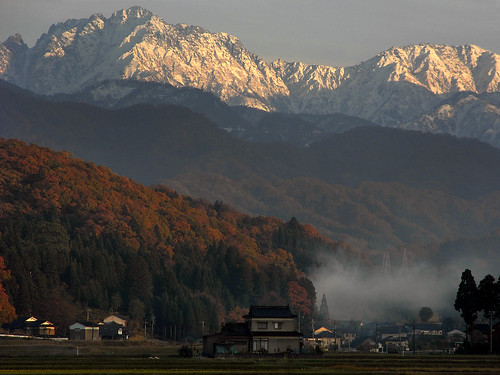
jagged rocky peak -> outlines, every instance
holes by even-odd
[[[24,42],[20,34],[14,34],[16,35],[9,36],[6,41],[0,44],[0,78],[4,78],[2,77],[9,74],[13,77],[19,77],[18,73],[22,68],[23,59],[25,54],[29,48]]]
[[[132,20],[140,19],[144,20],[148,20],[152,18],[153,14],[148,10],[139,6],[134,6],[127,9],[123,9],[113,13],[109,20],[114,23],[123,23]]]
[[[26,49],[28,48],[26,44],[24,42],[21,35],[17,32],[16,34],[9,36],[5,42],[2,44],[11,51],[14,51],[18,49]]]
[[[96,14],[87,19],[71,20],[55,25],[37,41],[36,45],[22,53],[12,52],[6,43],[0,45],[0,78],[39,93],[48,94],[77,92],[92,84],[111,79],[129,79],[169,84],[174,86],[197,88],[214,94],[230,105],[243,105],[282,112],[333,113],[337,112],[360,117],[385,125],[401,124],[436,107],[438,100],[462,91],[481,93],[500,91],[500,56],[473,45],[455,47],[428,43],[391,48],[366,61],[350,67],[334,67],[279,60],[268,63],[247,49],[236,36],[223,33],[212,33],[197,26],[181,24],[171,25],[142,7],[136,6],[115,12],[108,20],[101,14]]]
[[[474,45],[452,46],[426,43],[399,47],[393,47],[379,54],[369,61],[372,68],[377,69],[390,69],[389,81],[404,81],[424,87],[435,94],[453,93],[462,91],[483,92],[492,92],[500,90],[500,56]],[[485,77],[485,71],[489,72]]]

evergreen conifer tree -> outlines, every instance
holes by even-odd
[[[466,328],[467,342],[468,340],[468,334],[469,328],[477,318],[477,313],[479,310],[479,293],[473,276],[470,270],[466,269],[462,274],[461,280],[454,305],[455,309],[461,312],[461,316],[464,320],[466,324]]]

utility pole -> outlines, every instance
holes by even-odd
[[[492,354],[493,352],[493,345],[492,336],[493,332],[492,325],[492,317],[493,313],[491,311],[489,312],[490,318],[489,316],[490,330],[490,346],[489,353]]]
[[[335,319],[334,321],[334,341],[335,347],[334,347],[335,349],[333,350],[337,351],[337,347],[336,332],[336,323],[337,323]]]
[[[152,314],[151,319],[151,337],[153,340],[154,336],[154,327],[155,321],[156,319],[154,314]]]
[[[399,345],[400,349],[402,347],[401,344],[401,327],[399,327],[398,332],[399,330],[398,334],[399,340]],[[403,350],[403,355],[404,353],[404,348]]]
[[[412,337],[413,345],[413,354],[416,354],[416,345],[415,328],[415,320],[413,320],[413,327],[412,325],[413,333]]]

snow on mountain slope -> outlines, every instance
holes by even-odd
[[[286,62],[279,60],[269,63],[248,51],[236,37],[223,33],[211,33],[199,27],[180,24],[170,25],[140,6],[115,12],[109,19],[98,13],[87,19],[71,20],[51,26],[47,34],[42,35],[33,48],[28,49],[19,36],[13,37],[0,45],[0,78],[38,93],[48,94],[77,92],[88,86],[105,80],[128,79],[166,83],[179,87],[192,87],[214,93],[229,105],[242,105],[272,111],[325,114],[338,112],[367,119],[390,126],[407,123],[435,109],[445,100],[459,92],[465,91],[478,94],[500,92],[500,56],[473,45],[453,46],[425,44],[391,48],[366,61],[350,67],[333,67]]]
[[[435,110],[424,115],[414,120],[399,126],[401,128],[411,130],[418,130],[428,132],[450,134],[460,137],[475,138],[491,144],[500,148],[500,93],[479,94],[469,93],[463,93],[455,96],[445,103],[441,105]]]
[[[47,34],[43,34],[34,47],[28,51],[24,64],[24,75],[20,78],[9,70],[9,55],[3,60],[0,77],[33,91],[46,94],[74,92],[90,84],[107,79],[133,79],[199,88],[216,94],[229,103],[262,107],[263,99],[271,104],[274,96],[288,96],[288,90],[272,69],[263,60],[249,52],[236,37],[223,33],[214,34],[197,27],[180,24],[170,25],[143,8],[134,7],[114,13],[108,20],[99,13],[86,20],[71,20],[52,26]],[[4,56],[9,54],[8,47],[3,46]]]
[[[335,111],[366,118],[385,125],[392,125],[407,121],[434,108],[442,98],[460,91],[469,91],[477,93],[500,91],[500,56],[473,45],[454,47],[439,45],[422,44],[397,48],[395,47],[381,53],[369,60],[352,67],[342,68],[334,68],[322,66],[307,66],[301,63],[287,63],[277,60],[272,64],[291,92],[291,108],[297,112],[331,113]]]

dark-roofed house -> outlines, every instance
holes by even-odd
[[[35,334],[35,330],[36,322],[38,321],[35,317],[31,316],[26,316],[24,317],[19,317],[11,322],[3,324],[2,327],[8,331],[13,334],[23,334],[31,336]]]
[[[70,340],[82,340],[87,341],[98,340],[100,339],[99,332],[99,325],[91,322],[77,322],[69,326],[70,334]]]
[[[211,356],[219,354],[227,354],[248,353],[250,346],[250,332],[247,323],[227,323],[222,327],[220,332],[205,336],[204,337],[204,353]]]
[[[247,321],[251,336],[251,345],[250,350],[253,352],[264,352],[271,353],[291,351],[300,351],[302,334],[297,331],[296,319],[296,315],[291,313],[289,306],[252,306],[248,314],[244,316]]]
[[[111,321],[112,322],[103,323],[99,325],[99,334],[102,340],[128,340],[129,337],[126,328],[121,324]]]
[[[55,329],[54,325],[50,322],[45,320],[39,320],[32,316],[30,317],[20,317],[9,323],[2,325],[2,329],[3,328],[14,334],[24,334],[30,336],[43,336],[41,337],[54,336],[55,334]]]
[[[277,353],[291,351],[296,352],[300,350],[302,334],[297,331],[296,320],[296,315],[291,313],[289,306],[252,306],[248,314],[244,316],[246,323],[228,323],[223,326],[220,332],[204,336],[204,353],[211,356],[216,354],[241,353]]]

